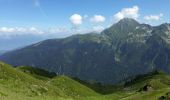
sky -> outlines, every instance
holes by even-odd
[[[0,50],[10,50],[18,48],[40,41],[47,39],[54,38],[61,38],[69,36],[75,34],[84,34],[90,32],[100,32],[106,28],[110,27],[113,24],[122,19],[127,17],[135,19],[141,23],[145,23],[150,24],[154,26],[159,25],[166,22],[169,23],[170,21],[170,9],[169,11],[170,0],[0,0]]]

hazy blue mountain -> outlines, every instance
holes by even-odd
[[[16,35],[9,37],[11,36],[0,36],[0,44],[1,48],[0,49],[3,50],[11,50],[23,47],[27,45],[30,45],[34,43],[48,39],[55,38],[55,37],[59,38],[63,38],[64,37],[69,36],[69,34],[63,33],[58,34],[54,34],[38,35],[32,35],[28,33],[28,35],[24,34],[26,35]]]
[[[74,77],[78,77],[82,80],[87,80],[91,82],[97,81],[103,83],[116,83],[126,79],[129,77],[135,76],[139,74],[144,74],[152,71],[156,69],[166,71],[164,72],[170,73],[170,24],[163,24],[159,26],[153,27],[149,25],[145,24],[140,24],[135,19],[126,18],[121,20],[117,23],[111,26],[110,28],[106,29],[100,34],[91,33],[83,35],[73,35],[73,36],[61,39],[51,39],[47,40],[28,46],[24,48],[5,53],[4,55],[0,56],[0,59],[15,66],[21,65],[32,66],[42,68],[47,70],[56,72],[58,74],[63,74]]]
[[[0,50],[0,55],[1,55],[6,52],[8,51],[6,50]]]

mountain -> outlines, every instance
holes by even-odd
[[[22,66],[16,66],[16,69],[12,66],[2,62],[0,62],[0,99],[5,100],[60,100],[144,100],[142,99],[151,100],[167,100],[169,99],[170,83],[169,85],[170,80],[170,76],[162,72],[154,71],[150,73],[147,74],[134,77],[134,79],[130,79],[127,81],[123,81],[125,82],[114,86],[90,83],[77,79],[71,78],[67,76],[64,75],[56,76],[47,71],[40,69],[30,67]],[[105,91],[107,91],[113,91],[109,93]],[[41,74],[44,73],[45,71],[45,74]],[[52,77],[50,76],[53,75]]]
[[[0,50],[0,55],[1,55],[6,52],[8,51],[6,50]]]
[[[31,66],[47,70],[51,72],[54,72],[58,75],[65,75],[78,78],[89,82],[94,83],[99,82],[103,84],[115,84],[125,80],[130,77],[134,77],[138,75],[145,74],[154,70],[159,70],[167,72],[165,73],[170,73],[170,24],[166,23],[158,26],[152,26],[145,24],[141,24],[135,20],[130,18],[126,18],[121,20],[117,23],[106,29],[100,34],[92,33],[81,35],[74,35],[66,38],[60,39],[51,39],[47,40],[16,50],[8,52],[0,56],[0,60],[6,62],[15,66]]]

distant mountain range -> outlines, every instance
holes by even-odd
[[[113,25],[109,28],[104,30],[101,34],[92,33],[81,35],[74,35],[66,38],[60,39],[51,39],[47,40],[28,46],[24,48],[8,52],[0,56],[0,60],[6,62],[15,66],[22,65],[31,66],[41,68],[53,72],[55,72],[60,75],[65,75],[78,78],[84,80],[91,82],[99,82],[105,84],[114,84],[135,76],[141,74],[145,74],[154,70],[159,70],[167,72],[165,73],[170,73],[170,24],[166,23],[158,26],[151,26],[147,24],[140,24],[135,19],[126,18],[121,20],[117,23]]]

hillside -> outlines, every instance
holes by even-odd
[[[84,97],[89,96],[98,96],[98,93],[96,93],[92,90],[88,88],[73,80],[66,77],[61,76],[57,76],[56,78],[49,80],[42,80],[38,78],[34,78],[33,74],[28,74],[21,71],[17,69],[13,68],[10,65],[0,62],[0,98],[2,98],[4,100],[40,100],[44,99],[51,100],[56,100],[56,98],[59,100],[71,100],[74,98],[78,98],[78,96]],[[71,87],[75,90],[74,91],[70,88],[67,87]],[[62,82],[62,84],[60,84],[58,83]],[[83,92],[82,94],[82,90],[83,88]],[[73,93],[72,95],[69,93]],[[63,82],[64,80],[64,84]]]
[[[39,79],[43,80],[44,78],[44,80],[55,77],[57,75],[53,72],[50,72],[43,70],[39,68],[30,67],[26,66],[18,66],[16,69],[21,71],[36,78]]]
[[[161,99],[162,97],[163,96],[169,92],[170,90],[170,76],[167,75],[161,72],[158,72],[154,73],[148,74],[144,76],[141,76],[130,82],[125,85],[125,89],[127,89],[131,91],[137,91],[134,94],[125,98],[122,99],[125,100],[144,100],[142,99],[149,100],[158,100],[156,99],[165,100],[170,100],[168,99]]]
[[[31,68],[26,67],[25,70],[18,68],[13,68],[10,65],[0,62],[0,99],[5,100],[44,100],[42,99],[49,100],[102,100],[144,100],[142,99],[149,100],[158,100],[156,99],[165,100],[170,100],[168,99],[161,99],[164,98],[169,98],[170,86],[170,76],[169,76],[164,73],[160,72],[153,72],[145,75],[141,75],[134,78],[135,79],[130,79],[121,84],[117,84],[116,86],[102,85],[102,86],[91,84],[93,83],[89,83],[83,84],[86,82],[80,82],[68,77],[63,75],[61,76],[57,76],[51,77],[45,76],[38,73],[27,73],[31,70],[29,69],[35,70],[34,68],[30,67]],[[94,92],[93,88],[100,88],[101,92]],[[36,71],[41,72],[47,72],[45,71],[40,69],[36,69]],[[108,93],[105,93],[109,89],[109,91],[112,89],[112,92]],[[37,76],[47,77],[42,79],[38,77]],[[90,84],[94,87],[89,88]],[[105,94],[100,93],[103,91]],[[110,87],[110,89],[106,88],[106,87]]]
[[[99,82],[103,84],[115,84],[128,78],[136,76],[141,74],[145,74],[154,70],[163,71],[170,74],[170,24],[165,23],[158,26],[151,26],[146,24],[142,24],[133,19],[128,18],[124,18],[99,34],[93,33],[86,34],[80,35],[74,35],[66,38],[60,39],[51,39],[40,42],[23,48],[8,52],[0,56],[0,60],[13,65],[14,66],[31,66],[47,70],[47,71],[54,72],[58,75],[65,75],[78,78],[82,80],[87,80],[88,82],[92,82],[96,83]]]

